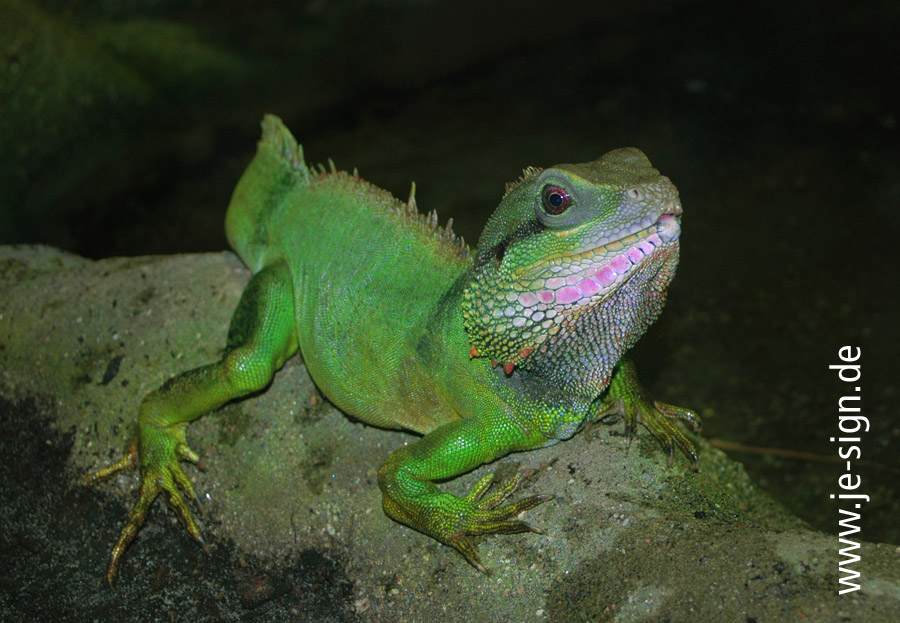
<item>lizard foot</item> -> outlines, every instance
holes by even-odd
[[[654,400],[648,394],[638,381],[636,372],[631,361],[625,361],[620,366],[612,380],[607,398],[601,405],[600,417],[613,413],[624,415],[626,442],[629,446],[639,423],[645,426],[661,443],[667,455],[667,463],[670,468],[673,464],[675,448],[678,447],[691,462],[694,472],[699,470],[699,458],[694,446],[677,425],[677,421],[681,420],[690,425],[694,432],[698,432],[702,426],[700,418],[694,411]]]
[[[636,430],[638,423],[643,424],[662,444],[667,456],[667,466],[672,467],[673,459],[676,445],[691,462],[693,471],[699,471],[699,458],[693,444],[684,434],[676,424],[677,420],[681,420],[689,424],[694,432],[698,432],[702,425],[700,418],[694,411],[658,401],[642,401],[627,407],[621,407],[625,414],[625,426],[626,444],[630,446],[631,440]]]
[[[443,540],[463,555],[466,560],[482,573],[490,574],[481,562],[476,546],[469,537],[486,534],[512,534],[528,532],[544,534],[544,532],[523,521],[510,519],[522,512],[549,500],[554,496],[544,495],[532,496],[504,506],[504,502],[518,487],[522,480],[521,475],[517,475],[500,485],[496,491],[489,495],[485,495],[494,478],[494,474],[488,474],[479,480],[460,501],[472,507],[457,527],[457,531]]]
[[[199,457],[188,446],[184,437],[184,426],[158,428],[152,425],[145,425],[141,431],[140,440],[136,437],[125,457],[113,465],[99,470],[82,478],[85,484],[93,484],[130,469],[139,463],[141,472],[139,497],[132,509],[116,543],[112,550],[106,576],[110,586],[114,584],[124,552],[144,523],[147,511],[160,493],[165,492],[169,505],[176,514],[190,536],[199,543],[206,553],[210,553],[183,497],[182,492],[192,499],[200,513],[202,509],[192,484],[181,468],[179,461],[183,459],[197,464]]]

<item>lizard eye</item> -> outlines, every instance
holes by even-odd
[[[572,204],[572,199],[569,193],[564,189],[558,186],[552,184],[548,184],[542,189],[541,196],[542,207],[547,214],[554,215],[559,215],[566,211]]]

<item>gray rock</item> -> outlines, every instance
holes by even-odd
[[[385,517],[374,473],[390,451],[417,439],[414,435],[368,427],[341,414],[315,389],[299,356],[289,360],[266,391],[201,418],[189,428],[188,438],[206,468],[186,467],[204,504],[203,530],[213,558],[196,557],[201,548],[186,540],[172,513],[154,512],[124,558],[117,593],[102,586],[103,563],[136,493],[136,476],[121,476],[89,489],[75,478],[115,461],[130,444],[140,398],[174,374],[219,358],[230,316],[249,274],[231,253],[87,260],[45,247],[0,247],[0,394],[8,405],[33,404],[47,437],[65,436],[69,469],[49,473],[50,485],[65,479],[66,495],[99,495],[100,507],[115,506],[99,520],[88,503],[64,507],[65,520],[82,526],[59,536],[16,523],[9,539],[34,539],[33,551],[67,551],[65,564],[42,564],[30,549],[10,560],[23,571],[9,574],[0,611],[13,620],[33,612],[49,613],[53,602],[99,618],[117,608],[180,617],[190,605],[193,620],[241,620],[250,610],[261,621],[289,616],[319,591],[325,614],[310,620],[438,621],[729,621],[900,621],[900,549],[866,542],[857,550],[860,591],[839,595],[838,537],[813,531],[753,487],[741,466],[698,438],[702,471],[693,474],[681,456],[669,470],[660,446],[644,429],[627,450],[620,422],[597,422],[570,440],[542,450],[512,455],[441,486],[458,495],[489,470],[503,478],[527,472],[522,494],[552,494],[555,499],[526,513],[528,521],[547,533],[482,538],[479,549],[491,576],[480,575],[452,550]],[[47,604],[26,606],[13,592],[59,586]],[[1,493],[5,507],[38,488],[6,478]],[[331,575],[320,583],[296,579],[312,555]],[[175,562],[162,562],[150,547],[187,551]],[[14,437],[24,426],[4,417],[4,434]],[[339,596],[327,593],[336,576],[349,585]],[[3,470],[24,469],[10,458]]]

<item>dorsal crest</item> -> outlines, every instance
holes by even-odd
[[[512,182],[507,182],[505,186],[505,194],[507,194],[513,189],[525,182],[535,179],[544,169],[537,167],[529,166],[524,168],[521,176],[516,180]]]

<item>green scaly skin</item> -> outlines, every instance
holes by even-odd
[[[287,359],[299,349],[313,380],[337,407],[368,424],[420,432],[422,439],[391,454],[377,473],[385,510],[390,517],[457,549],[475,567],[485,572],[471,535],[538,531],[514,516],[549,499],[539,495],[506,504],[518,483],[517,477],[488,493],[492,477],[483,478],[462,498],[442,492],[433,482],[458,476],[509,453],[542,447],[574,435],[587,421],[617,410],[625,416],[628,439],[640,421],[662,442],[670,460],[677,445],[697,468],[698,457],[691,443],[674,424],[678,418],[698,426],[695,413],[651,400],[639,385],[632,365],[621,358],[660,313],[677,264],[681,208],[675,187],[636,149],[618,149],[591,163],[525,170],[523,177],[511,185],[484,230],[475,255],[447,228],[438,229],[436,215],[419,215],[413,194],[406,204],[350,173],[308,167],[298,144],[278,118],[266,116],[257,154],[235,189],[225,222],[229,241],[254,274],[232,318],[225,354],[219,362],[184,372],[145,397],[140,406],[137,438],[123,460],[86,478],[91,483],[139,464],[142,478],[139,497],[112,552],[106,578],[113,583],[123,555],[155,498],[162,491],[191,536],[206,547],[182,494],[196,500],[193,487],[181,469],[180,460],[197,461],[185,438],[186,424],[226,402],[264,388]]]

